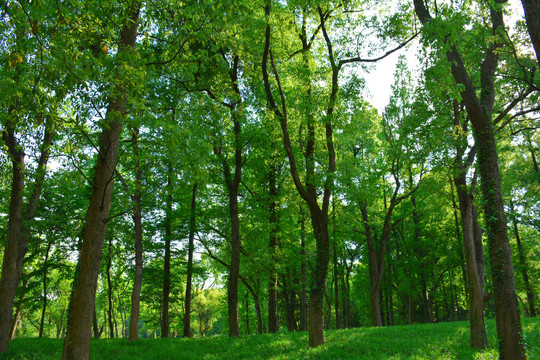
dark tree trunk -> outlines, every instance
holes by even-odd
[[[68,324],[63,353],[63,360],[73,359],[82,360],[90,358],[90,345],[92,320],[99,269],[112,196],[114,174],[117,161],[119,142],[122,126],[122,121],[126,110],[128,88],[124,85],[115,85],[118,95],[110,98],[106,116],[106,123],[99,138],[99,147],[91,197],[89,205],[80,255],[80,267],[75,279],[75,288],[72,296],[68,318]],[[139,3],[135,1],[131,8],[132,12],[122,28],[119,44],[118,57],[127,58],[135,45],[139,15]]]
[[[38,337],[41,338],[43,337],[43,333],[45,317],[47,305],[47,268],[50,249],[52,245],[52,241],[48,241],[43,266],[42,282],[43,286],[43,302],[41,315],[39,333]]]
[[[494,291],[495,309],[500,356],[502,360],[519,360],[526,359],[517,299],[511,252],[508,235],[506,216],[504,211],[495,139],[491,117],[495,96],[494,77],[498,62],[499,52],[503,44],[499,37],[499,30],[504,28],[502,11],[491,8],[490,12],[494,38],[494,42],[490,44],[481,67],[481,93],[479,99],[476,93],[476,89],[466,69],[460,54],[455,45],[451,45],[445,54],[451,65],[451,71],[457,83],[463,86],[461,96],[468,115],[473,126],[473,133],[478,151],[478,168],[480,174],[485,216],[487,225],[487,233]],[[415,9],[418,17],[423,24],[430,22],[432,19],[422,0],[414,0]],[[446,36],[444,41],[448,41]]]
[[[114,325],[113,320],[114,308],[113,289],[111,276],[112,258],[112,237],[109,238],[108,246],[107,263],[106,267],[107,283],[108,314],[109,330],[109,335],[110,339],[114,339]]]
[[[249,297],[248,293],[245,293],[244,298],[245,296],[245,310],[246,316],[245,314],[246,330],[246,334],[248,335],[250,334],[249,323]]]
[[[189,242],[188,245],[188,258],[187,271],[186,288],[184,312],[183,327],[183,337],[192,337],[191,328],[191,297],[192,287],[193,265],[194,240],[196,229],[196,193],[198,184],[194,183],[192,187],[192,192],[190,214]]]
[[[225,155],[222,151],[222,146],[214,146],[214,154],[218,156],[221,162],[226,187],[229,199],[229,216],[231,224],[231,259],[229,270],[227,285],[228,316],[229,334],[230,337],[239,337],[238,293],[239,275],[241,248],[240,227],[238,205],[238,191],[241,180],[242,160],[242,154],[243,146],[240,139],[241,133],[241,114],[237,111],[242,101],[240,100],[232,104],[222,103],[229,108],[233,122],[234,142],[234,173],[231,173],[231,168]],[[229,70],[229,76],[233,90],[241,100],[241,94],[238,84],[239,56],[234,56],[232,67]]]
[[[305,235],[305,218],[302,212],[301,225],[301,275],[302,279],[301,280],[302,284],[301,295],[301,331],[308,331],[308,311],[306,281],[306,266]]]
[[[270,42],[271,28],[268,22],[270,16],[271,2],[267,0],[265,6],[265,12],[267,23],[265,34],[265,43],[262,61],[262,72],[266,95],[269,107],[279,119],[283,136],[283,144],[287,153],[290,172],[297,190],[309,208],[316,245],[315,263],[309,303],[309,347],[315,347],[324,344],[324,328],[323,305],[330,254],[330,246],[328,230],[328,218],[329,202],[333,184],[333,174],[336,169],[336,159],[333,140],[333,127],[332,122],[334,107],[338,90],[338,76],[340,68],[336,63],[330,40],[326,31],[324,14],[320,8],[318,9],[321,26],[328,50],[328,56],[332,69],[332,85],[324,121],[325,143],[328,159],[322,199],[322,206],[319,205],[315,177],[315,133],[316,123],[313,112],[309,111],[306,116],[307,130],[307,138],[304,155],[306,172],[305,183],[301,181],[297,167],[296,157],[293,151],[289,133],[285,95],[281,87],[279,77],[270,48]],[[303,49],[303,57],[306,68],[309,73],[308,40],[306,33],[306,18],[304,15],[301,38]],[[272,92],[268,70],[269,59],[273,74],[276,80],[281,100],[281,110],[279,109]],[[312,92],[311,79],[307,78],[305,82],[307,86],[306,98],[308,103],[312,103]]]
[[[521,238],[518,229],[517,221],[514,216],[513,221],[513,226],[514,232],[516,239],[518,253],[520,264],[521,272],[523,279],[527,296],[529,311],[530,316],[534,317],[536,316],[535,301],[535,295],[532,289],[529,278],[528,271],[528,265],[526,259],[525,253],[521,242]],[[513,210],[513,204],[511,204],[512,212]]]
[[[134,241],[135,259],[135,272],[131,300],[129,331],[129,340],[132,341],[138,340],[139,332],[140,304],[140,300],[143,276],[143,239],[142,216],[142,175],[138,142],[139,128],[132,128],[132,139],[133,153],[135,160],[135,189],[131,198],[134,208],[132,217],[134,224],[135,237]]]
[[[2,266],[2,270],[0,274],[0,355],[6,352],[11,338],[13,307],[17,288],[27,248],[28,239],[30,234],[30,223],[33,219],[38,206],[45,177],[45,170],[49,155],[49,149],[52,142],[52,130],[48,122],[45,126],[40,157],[38,161],[38,172],[34,180],[33,190],[25,210],[23,213],[23,196],[25,183],[24,150],[17,141],[14,127],[8,123],[2,134],[3,141],[8,146],[8,153],[12,163],[12,181],[8,219]],[[10,109],[7,116],[11,116],[14,109]]]
[[[167,183],[166,217],[165,222],[165,233],[164,237],[165,243],[165,248],[163,274],[162,303],[161,326],[161,330],[160,334],[161,338],[168,338],[170,329],[169,320],[169,310],[170,288],[170,271],[171,249],[172,227],[172,178],[171,180],[172,172],[172,165],[169,163],[169,173]]]
[[[22,285],[23,292],[19,296],[17,308],[16,308],[14,317],[12,319],[10,326],[10,339],[14,339],[17,328],[19,320],[20,321],[24,298],[25,298],[26,289],[30,278],[28,277],[24,277],[24,273],[21,273],[21,277],[25,278],[24,279]]]
[[[334,208],[333,217],[333,259],[333,271],[334,293],[334,304],[336,320],[336,329],[341,329],[342,325],[341,324],[341,318],[339,302],[339,283],[338,262],[337,247],[336,243],[335,230],[335,209]]]
[[[539,66],[540,66],[540,3],[536,0],[521,0],[524,11],[527,25],[530,36],[531,42],[534,48]]]
[[[268,329],[269,333],[275,333],[279,331],[278,314],[278,277],[277,268],[279,264],[279,260],[277,257],[276,252],[278,245],[278,207],[279,205],[277,197],[278,193],[277,179],[277,166],[275,158],[271,165],[269,173],[269,194],[270,198],[269,213],[269,224],[271,228],[270,235],[269,249],[271,257],[271,271],[269,281],[268,314]]]
[[[93,329],[93,335],[95,339],[99,339],[101,334],[100,333],[97,319],[97,315],[95,307],[94,306],[93,315],[93,325],[92,323]]]

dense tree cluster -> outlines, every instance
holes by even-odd
[[[525,359],[519,315],[537,316],[540,272],[539,67],[539,9],[536,1],[523,0],[524,18],[520,19],[505,1],[402,1],[385,4],[374,1],[108,1],[61,2],[20,0],[3,2],[0,9],[0,145],[0,220],[2,269],[0,275],[0,354],[7,350],[10,339],[18,336],[65,337],[63,359],[88,359],[91,338],[187,337],[309,330],[309,346],[323,345],[325,329],[461,320],[470,320],[472,347],[487,348],[485,316],[496,318],[501,359]],[[371,64],[404,49],[417,52],[415,65],[399,57],[389,102],[381,114],[370,104],[365,77]]]

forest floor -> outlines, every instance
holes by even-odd
[[[307,347],[307,332],[268,334],[257,336],[245,336],[235,339],[231,339],[225,336],[217,336],[199,339],[142,339],[132,344],[124,339],[105,340],[92,340],[91,359],[124,359],[128,360],[145,359],[192,359],[196,360],[217,359],[330,359],[411,360],[430,359],[497,360],[498,355],[495,324],[494,320],[488,320],[488,339],[490,346],[487,351],[473,351],[469,345],[469,331],[468,322],[463,322],[411,325],[377,328],[360,328],[344,330],[330,330],[325,332],[326,345],[313,349]],[[30,339],[13,339],[5,359],[61,359],[63,341],[59,339]],[[522,323],[528,359],[540,359],[540,317],[523,319]]]

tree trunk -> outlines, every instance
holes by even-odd
[[[192,337],[191,328],[191,298],[192,286],[193,264],[194,240],[196,229],[196,193],[198,184],[194,183],[192,187],[192,192],[190,214],[189,240],[188,247],[187,279],[186,280],[185,307],[184,305],[183,334],[184,337]]]
[[[269,173],[269,194],[270,198],[269,211],[269,224],[271,228],[270,233],[269,249],[271,257],[271,270],[269,280],[268,315],[268,329],[269,333],[275,333],[279,331],[278,314],[278,277],[277,268],[279,264],[279,260],[276,255],[276,251],[278,246],[278,208],[279,204],[277,198],[278,193],[277,180],[277,166],[275,158],[271,165]]]
[[[10,325],[10,340],[14,338],[17,330],[18,322],[20,321],[21,313],[23,305],[23,301],[25,297],[26,289],[30,278],[26,277],[23,281],[22,287],[23,291],[20,295],[18,300],[18,304],[16,309],[15,311],[15,315],[12,319],[12,321]],[[21,277],[24,277],[24,274],[22,272]]]
[[[169,171],[167,183],[166,217],[165,222],[165,234],[164,238],[165,242],[165,248],[163,274],[162,304],[161,325],[161,332],[160,334],[161,338],[168,338],[170,329],[169,322],[169,309],[170,287],[170,271],[171,249],[171,243],[172,231],[171,227],[172,219],[172,182],[171,178],[172,174],[172,166],[169,162]]]
[[[245,308],[246,316],[245,314],[246,330],[246,334],[248,335],[250,334],[249,323],[249,296],[247,292],[246,292],[244,296],[245,298]]]
[[[52,243],[50,240],[47,244],[46,252],[44,261],[43,266],[43,273],[42,277],[43,291],[43,302],[41,315],[39,333],[38,337],[41,338],[43,337],[43,333],[45,316],[47,304],[47,269],[49,254]]]
[[[214,154],[220,158],[226,187],[229,199],[229,216],[231,224],[231,260],[228,277],[227,289],[229,337],[239,337],[238,292],[239,275],[241,248],[240,227],[238,205],[238,191],[241,180],[242,170],[242,144],[240,139],[241,133],[241,115],[236,109],[242,102],[241,100],[233,104],[227,104],[230,111],[233,122],[234,142],[234,173],[231,173],[231,168],[226,157],[222,152],[222,147],[214,146]],[[229,69],[229,75],[233,90],[240,99],[242,98],[238,84],[238,78],[239,56],[234,56],[232,68]]]
[[[527,25],[530,36],[531,42],[534,48],[539,66],[540,66],[540,3],[536,0],[521,0],[524,11]]]
[[[334,291],[334,304],[336,320],[336,329],[341,329],[342,325],[341,324],[341,318],[339,302],[339,285],[338,262],[337,249],[335,235],[335,229],[333,232],[333,269]],[[335,222],[335,217],[332,221]]]
[[[38,172],[34,180],[33,190],[24,213],[23,212],[23,198],[25,182],[24,155],[24,150],[17,141],[14,127],[8,123],[2,135],[3,141],[7,145],[12,164],[12,181],[8,220],[0,280],[0,354],[6,353],[12,332],[11,323],[13,312],[13,305],[25,255],[27,251],[27,245],[30,232],[30,223],[33,219],[38,206],[45,177],[45,170],[49,155],[49,149],[52,142],[52,130],[49,123],[46,123],[43,137],[41,153],[38,163]],[[8,116],[12,116],[13,108],[9,109]]]
[[[108,295],[107,300],[108,298],[108,309],[109,331],[109,335],[110,339],[114,339],[114,327],[113,320],[114,306],[113,293],[111,276],[112,258],[111,251],[112,253],[112,236],[109,239],[109,246],[107,260],[106,271],[107,277]]]
[[[500,49],[504,46],[499,36],[499,30],[504,28],[503,15],[501,10],[491,8],[490,11],[494,41],[490,43],[481,66],[481,93],[479,99],[476,93],[476,89],[466,69],[460,54],[455,45],[451,45],[445,54],[451,65],[451,70],[456,82],[464,87],[461,94],[464,105],[473,127],[473,133],[478,151],[478,167],[480,175],[484,206],[484,212],[487,225],[487,233],[494,290],[495,309],[500,358],[504,360],[519,360],[526,359],[517,300],[514,274],[501,188],[496,146],[491,118],[495,96],[494,77],[497,67]],[[414,0],[415,9],[418,17],[423,24],[430,22],[432,18],[422,0]],[[444,41],[449,41],[446,36]]]
[[[143,239],[142,216],[142,175],[138,142],[139,129],[135,127],[132,130],[132,138],[133,154],[135,158],[135,188],[132,200],[134,207],[132,218],[134,223],[135,239],[134,243],[135,257],[135,272],[131,300],[129,331],[129,340],[132,341],[138,340],[139,332],[140,304],[140,300],[143,277]]]
[[[114,85],[119,95],[110,98],[106,116],[106,122],[99,139],[99,149],[94,177],[92,193],[89,205],[80,255],[80,266],[79,271],[75,278],[75,288],[72,296],[68,318],[68,326],[64,345],[63,360],[73,359],[82,360],[90,358],[90,345],[92,321],[92,314],[94,307],[96,290],[103,245],[110,209],[113,187],[114,171],[116,167],[123,116],[126,110],[128,89],[125,85]],[[129,53],[135,45],[139,15],[139,3],[135,1],[131,9],[133,11],[123,26],[120,38],[118,56],[125,59],[130,57]]]
[[[308,313],[306,276],[306,262],[305,239],[305,218],[302,212],[301,225],[301,278],[302,285],[301,296],[301,327],[302,331],[308,331]]]
[[[516,220],[514,216],[513,221],[513,226],[516,239],[518,254],[520,262],[521,273],[523,278],[524,283],[529,307],[529,313],[531,317],[536,317],[535,301],[535,297],[529,280],[528,271],[528,265],[526,259],[525,253],[522,244]],[[513,205],[510,206],[513,208]]]
[[[97,315],[95,307],[94,306],[93,315],[93,325],[92,323],[93,329],[93,335],[95,339],[99,339],[101,334],[100,333],[97,319]]]

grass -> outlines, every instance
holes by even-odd
[[[375,328],[363,328],[325,332],[326,345],[313,349],[307,347],[307,332],[268,334],[257,336],[243,336],[236,339],[220,336],[201,339],[144,339],[131,343],[124,339],[114,340],[93,340],[91,358],[96,359],[134,360],[141,359],[163,360],[168,359],[204,360],[241,359],[329,359],[410,360],[433,359],[494,360],[498,359],[495,324],[493,320],[487,321],[490,348],[484,351],[473,351],[469,345],[468,322],[461,322]],[[63,341],[55,339],[14,339],[4,359],[61,359]],[[529,318],[522,321],[528,359],[540,359],[540,318]]]

